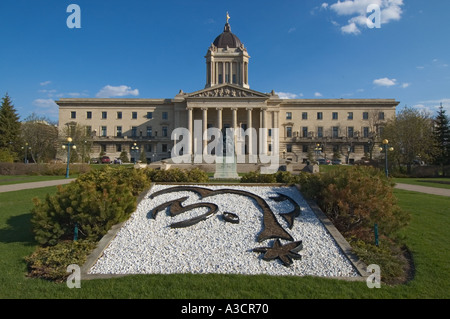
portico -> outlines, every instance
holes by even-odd
[[[187,118],[186,126],[191,135],[194,136],[194,125],[195,121],[201,121],[202,133],[204,137],[202,144],[203,153],[205,151],[208,143],[207,132],[208,128],[217,128],[225,135],[227,129],[234,129],[235,136],[235,140],[240,141],[236,146],[236,151],[237,155],[254,155],[258,152],[262,153],[267,152],[267,148],[265,144],[258,145],[260,128],[267,128],[267,102],[270,98],[270,95],[248,90],[244,91],[236,87],[231,87],[227,86],[212,90],[204,90],[190,94],[185,95]],[[188,154],[200,153],[195,148],[195,142],[191,140]],[[215,95],[214,91],[228,93],[228,95]],[[245,94],[246,98],[238,98],[239,94],[241,97]],[[254,128],[256,135],[250,133]]]

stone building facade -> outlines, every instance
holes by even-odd
[[[59,122],[61,128],[76,123],[85,126],[87,137],[93,141],[90,157],[97,157],[101,151],[111,158],[117,158],[125,150],[132,160],[143,157],[150,163],[171,157],[171,152],[182,137],[171,134],[178,128],[186,128],[192,135],[180,154],[196,154],[207,148],[209,141],[205,138],[200,144],[194,137],[196,131],[204,132],[213,127],[225,132],[227,128],[243,129],[238,135],[252,128],[256,129],[256,135],[246,135],[236,147],[236,152],[253,155],[257,154],[274,154],[294,162],[303,162],[320,158],[340,157],[343,163],[351,163],[360,159],[378,149],[379,136],[385,122],[395,116],[396,106],[400,103],[392,99],[281,99],[275,92],[264,93],[250,89],[249,80],[249,54],[237,36],[231,32],[231,28],[227,20],[224,30],[211,45],[206,53],[206,83],[203,89],[190,93],[180,92],[171,99],[61,99],[55,102],[59,105]],[[136,144],[138,151],[131,149]]]

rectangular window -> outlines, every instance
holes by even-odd
[[[286,146],[286,150],[288,153],[292,152],[292,144],[287,144]]]
[[[106,148],[107,150],[106,145],[107,144],[101,144],[100,147],[101,145],[101,150],[102,152],[106,152]]]
[[[364,145],[364,153],[370,153],[370,149],[369,145],[365,144]]]
[[[87,111],[86,115],[87,119],[92,119],[92,112],[91,111]]]
[[[352,127],[348,127],[348,136],[349,138],[353,138],[354,136],[354,128]]]
[[[104,111],[102,113],[102,119],[107,119],[107,113],[108,112]]]
[[[168,120],[168,112],[162,112],[162,120]]]
[[[365,138],[369,138],[369,127],[363,127],[363,137]]]
[[[116,152],[122,152],[122,145],[120,144],[116,144]]]
[[[147,126],[147,137],[151,137],[152,135],[152,127],[151,126]]]
[[[308,153],[308,145],[302,145],[302,152],[304,153]]]
[[[117,113],[117,119],[122,119],[122,113],[123,112],[119,111]]]
[[[384,120],[385,119],[385,115],[384,112],[379,112],[379,120]]]
[[[118,137],[122,137],[122,126],[117,126],[117,134],[116,132],[117,136]]]
[[[90,137],[92,132],[92,127],[90,126],[86,126],[85,129],[86,129],[85,133],[87,137]]]
[[[292,127],[286,127],[286,137],[291,138],[292,136]]]
[[[167,126],[163,126],[162,129],[162,136],[164,137],[168,137],[168,128]]]
[[[291,120],[292,118],[292,112],[286,112],[286,118],[287,120]]]
[[[302,127],[302,136],[303,138],[307,138],[308,136],[308,127]]]
[[[353,120],[353,112],[348,112],[347,117],[348,120]]]
[[[133,137],[137,137],[137,127],[133,126],[131,130],[131,136]]]
[[[77,112],[73,111],[71,113],[71,119],[76,119],[76,113]]]
[[[302,115],[302,120],[307,120],[308,118],[308,113],[307,112],[303,112]]]
[[[321,112],[317,112],[317,120],[322,120],[323,118],[323,113]]]
[[[338,138],[339,136],[339,127],[332,127],[332,137],[334,138]]]
[[[338,112],[333,112],[332,115],[332,119],[334,120],[338,120]]]
[[[368,120],[369,118],[369,113],[367,112],[363,112],[363,120]]]
[[[272,135],[272,129],[268,129],[268,136],[271,137]]]
[[[137,119],[137,112],[132,112],[132,119]]]
[[[152,145],[150,144],[146,144],[145,146],[145,150],[146,152],[150,152],[151,154],[152,150]]]
[[[168,149],[167,144],[162,144],[162,152],[168,152]]]
[[[323,136],[323,127],[318,127],[317,136],[320,138],[324,137]]]
[[[102,137],[106,137],[107,135],[107,126],[102,126],[101,129],[101,135]]]
[[[147,119],[153,119],[153,112],[147,112]]]

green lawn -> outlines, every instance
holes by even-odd
[[[0,185],[6,185],[24,183],[36,182],[45,181],[65,179],[65,176],[41,176],[21,175],[0,175]]]
[[[423,186],[431,187],[442,188],[450,189],[450,178],[394,178],[394,182],[397,183],[409,184]]]
[[[59,284],[26,277],[26,266],[23,258],[32,253],[36,246],[32,236],[30,220],[31,198],[35,196],[44,197],[47,192],[54,192],[56,187],[5,193],[0,194],[0,298],[161,298],[170,299],[174,298],[237,299],[245,298],[254,299],[342,298],[450,298],[450,275],[448,242],[450,242],[450,197],[428,195],[398,190],[394,190],[401,206],[412,213],[412,223],[403,233],[405,242],[413,253],[416,269],[415,279],[405,285],[391,286],[383,285],[381,289],[369,289],[364,282],[352,282],[341,280],[307,277],[246,276],[234,275],[140,275],[104,280],[82,281],[81,289],[69,289],[64,282]]]

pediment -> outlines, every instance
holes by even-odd
[[[216,86],[188,94],[186,98],[269,98],[269,95],[256,91],[229,84],[224,85]]]

